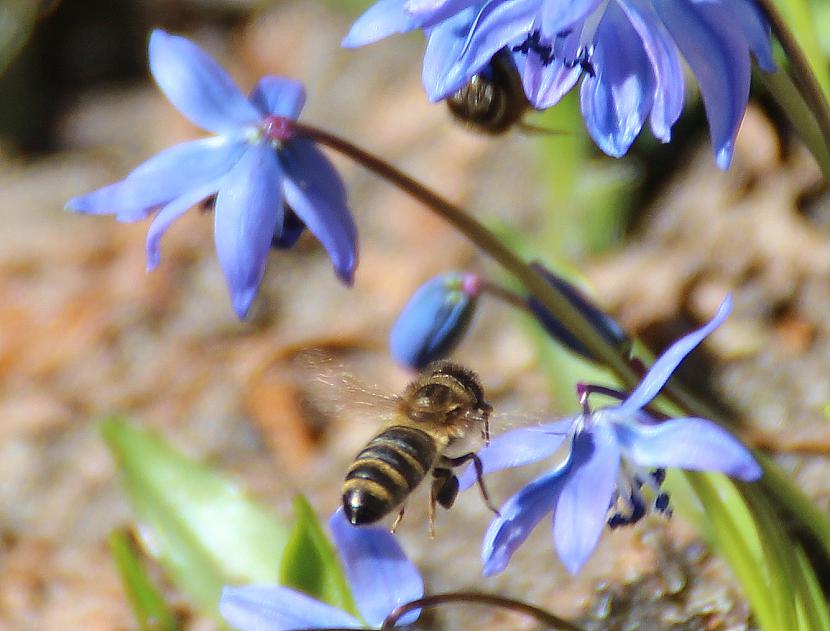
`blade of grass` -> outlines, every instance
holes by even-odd
[[[112,532],[108,540],[108,546],[114,561],[123,586],[141,631],[178,631],[179,627],[175,617],[161,594],[147,574],[142,564],[131,536],[125,529]]]

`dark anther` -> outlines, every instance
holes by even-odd
[[[655,509],[660,512],[664,512],[668,509],[670,500],[668,493],[662,493],[657,496],[655,503]]]
[[[580,48],[575,58],[563,60],[563,65],[568,68],[572,68],[578,65],[582,70],[592,78],[596,76],[595,68],[591,62],[590,59],[592,52],[590,48]]]
[[[658,486],[662,485],[665,480],[666,476],[666,470],[662,468],[658,468],[650,472],[651,477]]]
[[[527,55],[532,52],[538,55],[542,64],[546,66],[553,62],[555,58],[552,45],[547,44],[543,44],[541,40],[541,32],[537,29],[528,35],[526,39],[520,44],[512,47],[512,51]]]
[[[629,522],[623,517],[618,513],[616,513],[607,520],[607,524],[609,528],[614,529],[627,525]]]
[[[629,519],[629,523],[635,523],[641,520],[646,515],[646,507],[641,497],[632,494],[631,498],[632,511]]]

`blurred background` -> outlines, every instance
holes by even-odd
[[[264,73],[304,80],[309,99],[302,119],[342,135],[397,165],[471,211],[520,251],[579,277],[626,328],[657,351],[712,314],[726,293],[734,291],[737,308],[729,320],[683,368],[685,380],[737,411],[745,439],[772,452],[825,511],[830,507],[830,379],[830,206],[815,164],[762,92],[749,105],[730,172],[722,173],[714,165],[701,106],[693,89],[671,145],[659,145],[644,132],[624,162],[601,156],[585,133],[574,97],[530,120],[562,134],[479,137],[450,120],[444,104],[428,104],[420,84],[421,36],[397,37],[351,52],[338,44],[367,2],[204,0],[4,0],[0,8],[0,532],[0,629],[136,629],[108,551],[107,535],[133,518],[96,425],[103,417],[117,412],[158,431],[180,449],[230,476],[278,515],[289,515],[292,495],[304,492],[323,516],[337,506],[345,467],[376,428],[368,414],[332,413],[325,393],[297,368],[296,357],[307,349],[323,349],[360,379],[395,393],[412,377],[388,357],[386,333],[413,290],[432,275],[453,269],[499,275],[459,235],[398,191],[336,155],[360,229],[361,258],[353,290],[340,286],[316,240],[306,234],[292,252],[274,252],[250,321],[235,320],[214,251],[210,213],[193,208],[163,238],[161,267],[145,274],[145,225],[70,214],[62,209],[69,198],[125,176],[133,167],[170,144],[201,136],[164,98],[149,78],[145,54],[149,29],[160,27],[189,36],[216,57],[246,91]],[[723,561],[711,554],[684,519],[648,520],[634,528],[607,535],[579,578],[568,578],[553,556],[548,528],[540,527],[503,577],[481,579],[477,543],[490,515],[473,492],[438,520],[438,538],[426,537],[426,496],[411,501],[400,531],[408,551],[423,569],[430,591],[476,587],[531,600],[593,628],[743,629],[751,627],[747,608]],[[550,342],[526,317],[486,298],[456,357],[480,373],[489,397],[506,417],[556,417],[574,409],[573,382],[596,374]],[[484,610],[449,613],[427,623],[430,628],[533,628],[524,620]],[[217,629],[159,574],[187,629]],[[497,501],[504,501],[520,484],[506,475],[490,488]]]

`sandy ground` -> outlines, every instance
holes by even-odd
[[[456,234],[413,202],[352,164],[339,160],[361,232],[361,261],[354,289],[340,287],[316,241],[306,235],[293,252],[274,253],[250,323],[234,320],[213,249],[211,217],[194,209],[174,225],[163,241],[163,264],[152,274],[144,273],[144,224],[121,225],[109,218],[78,217],[61,210],[67,198],[121,177],[132,167],[165,146],[200,135],[146,82],[81,93],[61,122],[62,151],[33,160],[8,154],[0,164],[3,222],[0,240],[0,629],[127,629],[135,627],[104,544],[109,531],[132,518],[94,422],[117,411],[160,431],[183,450],[226,471],[279,513],[288,515],[291,494],[302,490],[324,513],[338,504],[340,478],[351,457],[374,430],[370,421],[310,412],[315,394],[292,377],[289,359],[300,349],[325,346],[365,381],[396,392],[409,378],[385,353],[385,332],[414,287],[436,272],[478,264],[473,250]],[[828,205],[815,200],[805,209],[796,205],[818,180],[815,167],[799,148],[783,147],[762,113],[749,111],[731,172],[717,172],[707,146],[689,154],[687,168],[660,193],[623,250],[588,262],[586,272],[602,299],[628,328],[660,348],[711,314],[726,291],[735,292],[736,313],[705,345],[719,368],[698,359],[691,368],[748,422],[747,437],[781,454],[781,461],[823,508],[830,504],[827,457],[830,433],[823,409],[830,400],[828,314],[830,309]],[[530,226],[543,195],[515,184],[534,167],[528,139],[517,133],[498,140],[478,138],[450,123],[442,107],[425,103],[417,74],[421,42],[412,37],[349,53],[336,47],[349,22],[307,1],[261,12],[227,38],[209,29],[190,34],[224,62],[246,88],[265,72],[304,78],[310,95],[303,119],[339,132],[416,175],[453,200],[520,226]],[[487,511],[472,493],[440,518],[438,539],[425,537],[425,501],[411,501],[401,533],[407,549],[423,568],[430,591],[476,587],[517,596],[582,620],[588,628],[748,629],[748,610],[728,570],[681,520],[648,520],[632,529],[607,535],[579,578],[569,578],[555,560],[546,527],[534,533],[505,576],[482,580],[476,542],[488,523]],[[457,356],[479,372],[503,410],[556,408],[534,366],[534,349],[506,308],[489,304]],[[426,625],[432,628],[532,628],[527,621],[488,610],[455,610]],[[504,499],[519,483],[508,476],[492,485],[495,497]],[[211,621],[194,617],[187,628],[213,629]]]

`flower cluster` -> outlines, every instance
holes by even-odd
[[[406,556],[392,534],[387,529],[368,527],[354,527],[345,519],[342,509],[338,509],[329,520],[329,528],[332,535],[361,619],[347,612],[317,600],[308,595],[286,587],[269,585],[256,585],[240,587],[225,587],[220,600],[220,612],[233,627],[245,631],[280,631],[327,628],[378,628],[395,608],[420,598],[423,594],[423,583],[420,574]],[[420,611],[416,610],[401,616],[399,623],[405,625],[415,623]]]
[[[118,221],[135,222],[156,213],[148,232],[146,248],[148,272],[160,264],[159,241],[173,221],[192,206],[215,195],[215,245],[237,315],[241,318],[247,314],[261,281],[271,247],[291,247],[305,226],[319,239],[328,252],[338,277],[351,284],[357,261],[356,231],[342,182],[331,163],[311,141],[302,138],[276,139],[269,131],[275,118],[297,119],[305,100],[304,88],[298,81],[272,76],[262,77],[247,99],[220,66],[196,45],[184,38],[155,29],[149,40],[150,73],[166,97],[194,124],[218,135],[173,146],[134,169],[125,179],[69,201],[66,208],[85,214],[115,214]]]
[[[581,107],[589,133],[603,152],[616,157],[624,155],[648,119],[654,136],[667,143],[684,103],[684,84],[681,63],[681,54],[698,79],[707,113],[717,164],[724,169],[730,165],[735,138],[747,104],[750,84],[750,52],[765,71],[774,71],[768,26],[754,0],[380,0],[355,22],[343,44],[350,47],[365,45],[392,34],[423,28],[428,40],[423,65],[423,81],[429,98],[435,101],[447,98],[488,66],[493,56],[503,51],[512,55],[530,105],[541,110],[553,106],[582,78],[580,90]]]
[[[587,398],[593,392],[614,393],[604,388],[580,386],[578,390],[583,407],[582,414],[549,424],[519,429],[496,438],[478,454],[485,473],[532,463],[553,455],[567,440],[569,449],[566,457],[554,470],[541,476],[522,489],[504,505],[485,535],[482,554],[485,575],[504,571],[512,555],[546,514],[553,513],[553,537],[556,550],[565,567],[575,574],[592,554],[607,523],[611,528],[636,522],[644,516],[649,501],[660,512],[668,512],[669,497],[661,488],[667,466],[698,471],[717,471],[745,481],[757,480],[763,473],[748,450],[730,434],[709,420],[698,418],[657,419],[646,408],[663,387],[684,357],[725,320],[731,308],[731,299],[726,299],[710,323],[674,343],[653,365],[637,388],[617,405],[590,410]],[[461,488],[468,488],[476,481],[475,471],[467,470],[460,479]]]

